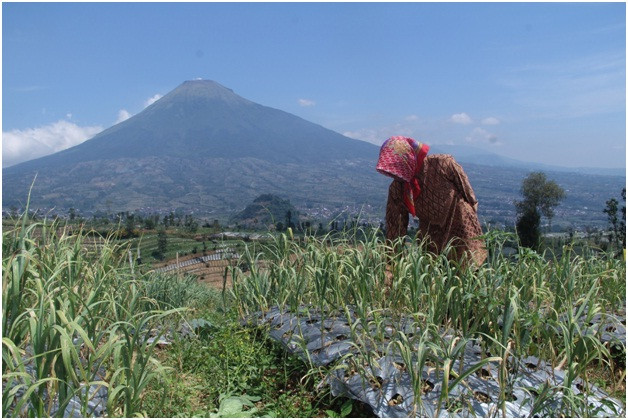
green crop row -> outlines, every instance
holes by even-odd
[[[179,287],[157,275],[141,275],[129,258],[128,247],[115,244],[111,238],[101,238],[97,247],[85,245],[89,239],[85,232],[68,232],[56,224],[37,223],[29,224],[26,215],[15,229],[3,232],[3,293],[2,325],[3,389],[2,416],[19,416],[38,417],[54,415],[63,416],[69,406],[80,405],[80,416],[90,416],[90,403],[105,390],[106,399],[102,404],[109,416],[132,416],[141,412],[141,402],[143,391],[149,383],[163,374],[167,368],[155,358],[157,340],[180,322],[182,310],[178,307],[192,299],[187,288]]]
[[[295,314],[306,308],[330,318],[341,315],[348,319],[352,329],[351,339],[359,353],[351,357],[351,367],[368,377],[369,373],[364,367],[372,364],[380,356],[378,344],[386,342],[389,348],[402,355],[415,387],[415,395],[420,395],[422,367],[426,364],[437,367],[444,381],[439,400],[447,405],[449,392],[456,384],[488,363],[499,363],[500,405],[503,414],[516,370],[510,366],[512,359],[534,355],[566,371],[565,383],[551,391],[565,394],[558,415],[588,416],[590,407],[571,391],[571,385],[577,377],[583,377],[588,384],[592,363],[612,373],[616,371],[609,349],[597,338],[603,332],[585,328],[596,314],[606,315],[625,307],[626,271],[623,261],[586,249],[578,256],[567,245],[558,256],[538,254],[522,247],[515,256],[502,256],[502,246],[516,238],[503,232],[491,231],[484,236],[490,254],[488,261],[479,267],[461,265],[446,259],[447,250],[441,256],[427,252],[425,244],[386,243],[374,231],[343,237],[308,237],[298,243],[285,234],[278,235],[271,244],[248,247],[243,254],[244,263],[232,268],[233,289],[230,293],[243,318],[275,306]],[[453,362],[464,357],[464,346],[472,340],[480,342],[484,357],[471,371],[452,371]],[[420,333],[410,336],[395,327],[403,319],[406,326],[409,319]],[[543,410],[543,398],[539,398],[535,410]],[[453,341],[443,338],[452,331],[456,333]],[[552,393],[537,391],[548,399]]]

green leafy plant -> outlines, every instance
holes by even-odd
[[[219,399],[220,403],[216,413],[209,414],[211,418],[246,418],[253,417],[259,411],[255,406],[255,402],[259,401],[260,397],[249,396],[245,395],[237,396],[221,395]]]

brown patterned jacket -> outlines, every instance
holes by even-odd
[[[450,155],[437,154],[429,155],[424,159],[423,166],[417,177],[421,190],[421,194],[413,199],[419,223],[418,241],[428,237],[430,252],[441,253],[449,241],[452,241],[453,249],[448,257],[452,259],[462,260],[464,254],[472,256],[474,262],[478,265],[482,264],[488,255],[482,240],[474,239],[483,233],[477,215],[478,202],[466,175],[460,165]],[[386,237],[391,240],[406,234],[409,220],[409,213],[403,202],[403,181],[395,180],[390,184],[386,212]]]

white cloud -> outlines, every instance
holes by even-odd
[[[352,129],[337,130],[348,137],[369,142],[381,146],[385,140],[392,136],[404,136],[413,138],[419,141],[429,142],[428,138],[433,138],[435,132],[441,131],[442,119],[436,122],[415,114],[408,114],[410,115],[400,116],[393,120],[389,120],[383,123],[379,126],[372,126],[373,120],[379,120],[379,117],[374,117],[361,120],[363,127],[352,127]]]
[[[118,111],[118,116],[115,122],[115,124],[121,123],[122,122],[128,119],[132,116],[127,110],[123,109],[122,109]]]
[[[122,109],[118,111],[118,116],[114,124],[117,124],[122,122],[128,119],[134,115],[125,109]],[[163,97],[164,96],[160,94],[156,94],[151,97],[145,100],[143,104],[145,108],[151,105]]]
[[[500,124],[500,120],[494,117],[487,117],[482,120],[482,124],[487,125],[496,125]]]
[[[473,121],[469,115],[463,112],[464,113],[455,114],[450,117],[450,121],[454,123],[461,124],[469,124],[473,122]]]
[[[472,132],[464,139],[468,142],[473,143],[489,143],[493,145],[500,145],[498,138],[495,134],[491,133],[486,130],[482,128],[477,127],[472,130]]]
[[[2,166],[6,167],[61,151],[81,143],[102,131],[104,127],[98,126],[90,126],[82,127],[70,121],[74,115],[68,112],[65,120],[60,120],[45,126],[20,130],[14,130],[2,133]],[[134,115],[125,109],[119,109],[115,124],[121,123]],[[156,94],[144,101],[144,107],[148,107],[163,96]]]
[[[82,127],[66,120],[60,120],[56,122],[42,127],[20,130],[14,130],[2,133],[2,165],[5,167],[60,151],[79,144],[99,133],[103,128],[99,126],[92,126]]]
[[[343,135],[352,138],[369,142],[377,145],[381,145],[387,139],[392,136],[405,136],[417,139],[416,132],[413,128],[400,124],[396,124],[392,126],[373,128],[368,128],[351,131],[347,131],[343,132]]]
[[[313,106],[317,103],[315,101],[307,99],[298,99],[298,102],[300,106],[305,107]]]
[[[155,94],[155,95],[149,98],[144,102],[144,106],[145,108],[151,105],[162,97],[164,95],[159,94]]]
[[[344,136],[359,140],[365,141],[376,144],[381,145],[385,139],[380,134],[381,130],[373,129],[361,129],[354,131],[346,131],[342,133]]]

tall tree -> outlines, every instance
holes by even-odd
[[[157,248],[153,252],[153,256],[157,259],[162,260],[165,258],[165,254],[167,250],[167,237],[165,229],[160,229],[157,235]]]
[[[541,240],[540,223],[541,218],[540,214],[536,208],[527,209],[517,218],[516,228],[519,239],[522,246],[534,249],[538,249]]]
[[[607,219],[611,233],[610,238],[610,242],[615,244],[618,247],[622,246],[625,247],[626,236],[625,227],[625,206],[622,207],[622,219],[619,218],[619,203],[616,198],[612,198],[606,201],[606,208],[602,211],[607,214]],[[625,202],[625,187],[622,191],[622,198]]]
[[[197,220],[191,215],[185,215],[184,222],[184,226],[187,231],[193,233],[197,231],[199,225]]]
[[[157,226],[159,215],[152,215],[150,216],[145,218],[144,221],[144,228],[148,230],[153,230]]]
[[[544,172],[532,172],[522,181],[521,193],[524,199],[515,203],[517,210],[518,217],[517,222],[517,230],[522,245],[536,249],[540,243],[540,223],[541,215],[547,218],[551,227],[551,221],[554,216],[554,209],[565,197],[565,191],[554,181],[548,180]]]
[[[135,215],[132,213],[127,212],[126,214],[125,223],[125,229],[127,233],[127,237],[130,237],[135,236],[134,230],[135,226]]]
[[[285,213],[286,228],[293,228],[294,226],[292,222],[292,214],[291,210],[287,210],[286,215]]]

